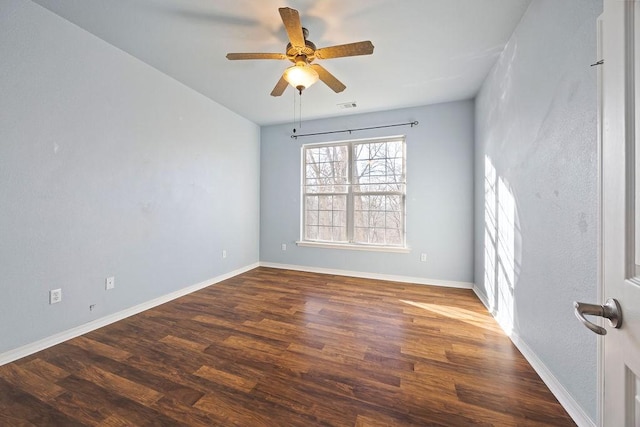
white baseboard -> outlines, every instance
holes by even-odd
[[[472,289],[476,295],[480,300],[492,316],[494,314],[491,309],[487,299],[485,295],[483,294],[478,286],[474,284]]]
[[[260,263],[255,263],[244,267],[170,293],[126,309],[79,326],[56,334],[43,339],[0,354],[0,366],[14,361],[68,340],[84,334],[152,308],[212,285],[258,267]]]
[[[505,332],[524,357],[540,377],[574,421],[580,427],[596,427],[596,423],[588,416],[582,408],[542,361],[538,357],[534,351],[523,341],[515,331],[507,331],[505,328]],[[473,289],[475,293],[491,314],[497,319],[496,313],[491,310],[485,295],[474,284]],[[504,329],[504,325],[500,326]]]
[[[512,333],[511,338],[512,341],[538,374],[543,381],[576,423],[580,427],[596,427],[594,421],[589,417],[566,389],[546,366],[528,346],[516,333]]]
[[[392,275],[364,272],[325,268],[274,263],[268,262],[260,262],[260,266],[279,269],[284,269],[334,275],[373,279],[409,283],[458,288],[469,289],[473,289],[473,283],[453,281],[396,275]]]

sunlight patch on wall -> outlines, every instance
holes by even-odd
[[[514,292],[517,279],[516,241],[519,234],[515,199],[508,183],[504,178],[499,176],[490,158],[485,156],[485,253],[484,280],[489,308],[507,334],[513,332],[515,316],[514,309]]]
[[[490,311],[495,312],[496,290],[496,264],[497,252],[495,249],[497,246],[497,211],[496,206],[497,204],[496,171],[489,158],[485,156],[485,198],[485,216],[485,246],[484,250],[485,254],[484,279]]]

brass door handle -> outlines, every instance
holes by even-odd
[[[605,328],[596,325],[585,318],[585,315],[592,315],[607,318],[611,326],[615,328],[620,328],[622,324],[622,312],[619,304],[617,300],[609,298],[604,305],[591,304],[579,302],[574,302],[574,313],[581,323],[592,331],[599,335],[606,335],[607,332]]]

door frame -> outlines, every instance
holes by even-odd
[[[624,116],[624,172],[619,175],[615,175],[614,179],[624,179],[623,183],[631,181],[631,185],[625,185],[624,220],[629,222],[634,237],[636,224],[633,215],[639,212],[637,207],[631,207],[628,201],[636,198],[637,183],[633,174],[637,173],[636,141],[629,145],[630,133],[634,139],[636,135],[637,107],[636,103],[637,75],[638,69],[634,62],[630,61],[630,46],[633,50],[634,61],[639,57],[635,53],[638,47],[636,39],[640,33],[640,21],[637,8],[640,7],[640,0],[604,0],[604,12],[598,19],[598,51],[599,59],[604,59],[606,65],[606,58],[602,58],[604,42],[605,16],[610,17],[610,12],[616,19],[612,26],[622,26],[617,29],[623,33],[618,33],[615,43],[623,43],[624,64],[622,69],[610,69],[606,73],[622,75],[620,84],[625,92],[624,99],[617,104],[620,110],[616,113]],[[603,70],[598,70],[598,125],[598,145],[597,149],[598,163],[598,227],[598,263],[597,284],[599,304],[608,296],[604,294],[606,290],[604,241],[605,221],[605,189],[603,184],[605,151],[604,142],[604,117],[602,108],[606,97],[603,91]],[[597,346],[597,387],[598,391],[597,395],[598,425],[605,426],[605,393],[607,385],[605,381],[605,354],[607,354],[606,344],[609,340],[599,336]],[[632,240],[625,238],[623,256],[637,251]],[[629,167],[627,158],[632,158],[634,163],[633,169]],[[621,8],[611,12],[613,2]],[[628,276],[628,263],[625,263],[625,277]],[[633,96],[628,96],[628,89],[632,89]],[[634,81],[629,83],[630,76]],[[598,318],[599,323],[604,319]],[[617,22],[620,18],[624,22]],[[607,172],[610,179],[611,172]],[[607,43],[612,41],[607,38]],[[629,121],[634,122],[630,126]],[[617,62],[614,66],[619,67]]]
[[[597,304],[603,304],[605,300],[604,287],[603,226],[604,217],[603,214],[603,152],[603,86],[602,65],[597,65],[597,138],[596,154],[597,170],[597,260]],[[604,426],[604,339],[597,335],[597,426]],[[596,22],[597,40],[597,61],[603,60],[603,33],[604,13],[598,17]],[[602,326],[602,318],[597,318],[598,325]]]

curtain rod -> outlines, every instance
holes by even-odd
[[[292,139],[296,139],[299,137],[304,137],[330,134],[341,133],[347,132],[350,133],[357,131],[369,130],[402,126],[409,126],[413,127],[418,125],[420,123],[417,121],[413,121],[411,122],[401,123],[397,124],[385,125],[352,129],[347,129],[343,130],[320,132],[316,133],[302,134],[298,135],[292,134],[291,137]]]

